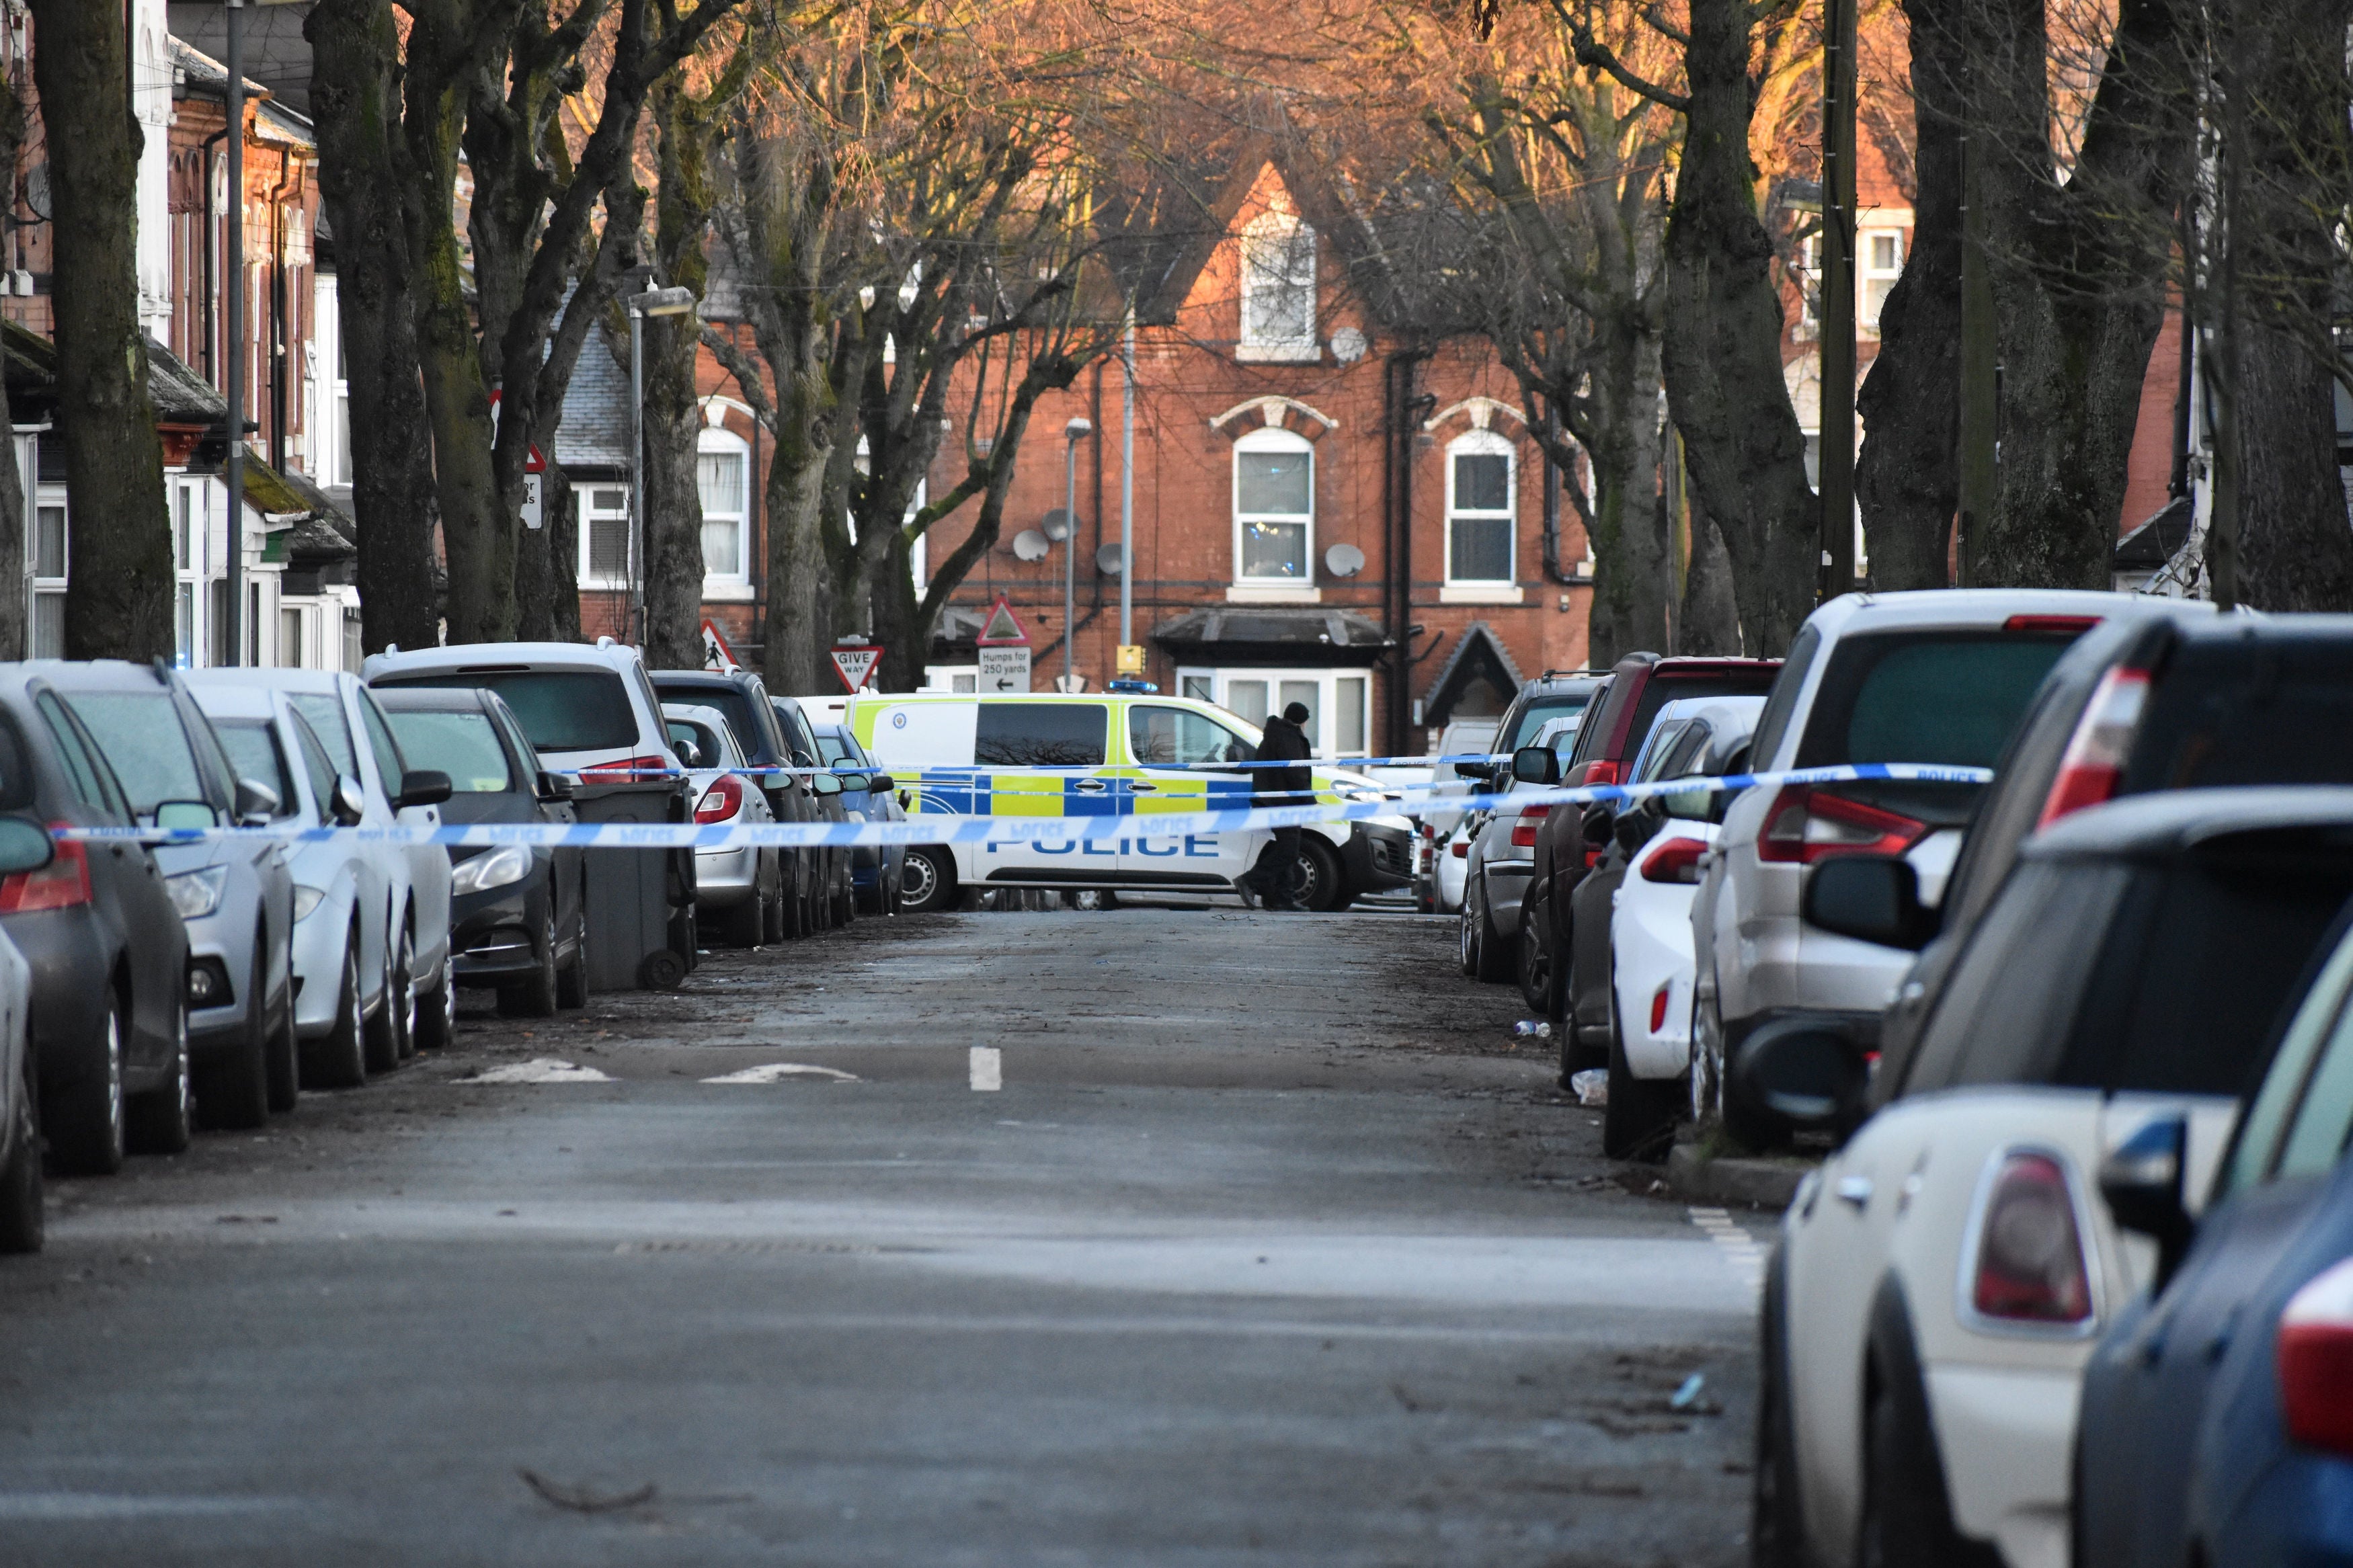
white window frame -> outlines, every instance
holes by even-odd
[[[1317,232],[1294,214],[1269,210],[1244,226],[1239,244],[1239,307],[1237,360],[1266,363],[1312,363],[1321,360],[1317,268],[1320,255]],[[1258,331],[1253,319],[1258,294],[1271,282],[1282,291],[1304,295],[1305,326],[1304,333],[1279,337]],[[1303,276],[1293,271],[1294,265],[1303,262]]]
[[[1361,667],[1291,668],[1184,666],[1176,671],[1176,695],[1210,701],[1240,717],[1229,700],[1231,683],[1238,680],[1267,682],[1271,711],[1282,682],[1314,683],[1319,690],[1314,706],[1315,731],[1307,737],[1318,760],[1369,756],[1374,670]],[[1345,750],[1337,747],[1336,712],[1342,681],[1361,681],[1358,710],[1360,744]],[[1211,695],[1204,699],[1199,695],[1204,683]]]
[[[627,480],[580,479],[574,484],[578,560],[576,569],[576,583],[582,590],[613,592],[629,589],[628,570],[626,559],[618,574],[597,574],[591,571],[591,522],[596,519],[620,522],[626,531],[628,525],[630,488]],[[598,490],[616,491],[621,499],[617,510],[597,510],[593,499]]]
[[[175,648],[185,668],[202,667],[209,662],[211,602],[207,584],[214,557],[210,497],[217,486],[210,476],[192,477],[174,475],[172,480],[172,505]]]
[[[1520,466],[1515,445],[1492,429],[1472,429],[1455,438],[1445,447],[1445,586],[1482,596],[1493,596],[1515,604],[1520,597],[1516,585],[1517,556],[1517,486]],[[1510,546],[1505,577],[1497,578],[1459,578],[1454,574],[1453,533],[1458,519],[1499,520],[1504,521]],[[1501,456],[1506,462],[1506,503],[1502,511],[1465,510],[1458,501],[1456,458],[1461,456]]]
[[[28,589],[27,652],[30,657],[63,657],[62,646],[54,650],[43,650],[32,643],[38,626],[38,605],[45,597],[58,600],[62,626],[63,601],[69,585],[72,521],[67,487],[63,483],[36,484],[28,488],[33,503],[26,531],[26,569]],[[60,564],[67,569],[57,575],[42,575],[37,571],[39,513],[52,505],[64,513]]]
[[[314,287],[318,357],[322,369],[318,385],[324,404],[318,421],[319,483],[331,488],[348,488],[354,484],[350,418],[350,389],[339,309],[339,284],[335,274],[319,274]]]
[[[1902,274],[1905,262],[1905,232],[1902,227],[1882,226],[1861,228],[1857,237],[1856,274],[1857,285],[1857,322],[1859,334],[1875,338],[1879,333],[1879,321],[1885,293],[1875,306],[1871,296],[1873,284],[1883,283],[1890,291]],[[1874,240],[1892,240],[1896,259],[1892,269],[1873,265]]]
[[[1248,596],[1269,595],[1314,602],[1319,594],[1315,586],[1315,496],[1317,477],[1314,444],[1289,429],[1268,427],[1248,432],[1234,442],[1229,465],[1229,503],[1232,515],[1231,556],[1235,589]],[[1261,451],[1304,453],[1308,457],[1307,510],[1303,513],[1243,512],[1240,489],[1240,459],[1245,454]],[[1303,574],[1295,577],[1274,574],[1245,575],[1244,569],[1244,528],[1252,521],[1303,525]]]
[[[698,436],[698,497],[706,527],[714,518],[733,522],[736,528],[737,552],[733,571],[710,571],[707,556],[703,585],[704,599],[748,599],[751,595],[749,563],[751,548],[751,487],[754,482],[749,442],[723,427],[706,425]],[[740,462],[743,478],[740,507],[732,512],[713,511],[700,491],[700,461],[705,456],[729,456]]]

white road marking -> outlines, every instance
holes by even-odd
[[[1692,1206],[1687,1211],[1691,1221],[1715,1244],[1727,1263],[1752,1287],[1762,1287],[1766,1262],[1766,1251],[1724,1208]]]
[[[576,1083],[611,1081],[609,1076],[596,1068],[579,1066],[554,1058],[536,1058],[522,1063],[496,1068],[480,1074],[468,1082],[481,1084]]]
[[[266,1497],[243,1498],[153,1494],[50,1491],[47,1492],[0,1492],[0,1520],[47,1521],[115,1521],[173,1515],[221,1515],[279,1510],[293,1506],[292,1500]]]
[[[1002,1086],[1000,1050],[997,1047],[973,1047],[969,1054],[969,1086],[973,1091],[997,1091]]]
[[[819,1078],[839,1082],[860,1082],[857,1077],[845,1071],[819,1066],[790,1063],[770,1063],[745,1068],[734,1072],[701,1079],[705,1084],[770,1084],[792,1078]]]

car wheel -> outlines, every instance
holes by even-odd
[[[123,1004],[119,991],[112,996],[106,1014],[101,1054],[85,1078],[42,1108],[42,1121],[47,1127],[51,1158],[60,1173],[78,1175],[110,1174],[121,1170],[125,1155],[126,1107],[123,1086],[125,1023]]]
[[[1550,1000],[1550,954],[1545,940],[1541,906],[1524,906],[1517,951],[1517,978],[1524,1000],[1532,1012],[1541,1016],[1548,1010]]]
[[[1297,889],[1298,903],[1314,912],[1335,912],[1345,902],[1345,873],[1338,855],[1327,840],[1312,831],[1303,835]]]
[[[1609,1158],[1652,1163],[1663,1163],[1672,1144],[1677,1108],[1687,1095],[1682,1079],[1645,1079],[1632,1074],[1624,1049],[1621,1029],[1613,1016],[1608,1062],[1608,1097],[1603,1114],[1603,1152]]]
[[[403,921],[388,965],[385,997],[366,1032],[366,1067],[371,1073],[393,1070],[413,1049],[411,1043],[416,1008],[413,938]]]
[[[1478,902],[1476,954],[1477,965],[1475,977],[1485,984],[1502,984],[1514,979],[1517,961],[1516,942],[1500,931],[1492,918],[1485,900],[1482,897]],[[1466,910],[1472,907],[1466,900]]]
[[[1478,926],[1471,899],[1466,895],[1458,918],[1458,964],[1461,974],[1467,978],[1476,978],[1480,971],[1478,949]]]
[[[560,1007],[577,1008],[586,1005],[589,991],[589,923],[585,902],[575,919],[576,931],[572,958],[559,973],[557,982],[557,1001]]]
[[[290,944],[288,958],[289,993],[270,1036],[267,1063],[268,1083],[268,1108],[272,1113],[282,1114],[293,1110],[300,1097],[300,1045],[292,984],[293,971]]]
[[[157,1089],[127,1100],[125,1148],[135,1153],[175,1154],[188,1149],[195,1112],[200,1107],[200,1096],[191,1063],[185,1004],[177,1012],[174,1061],[168,1066],[166,1081]]]
[[[756,883],[751,899],[728,910],[720,923],[722,938],[731,946],[746,949],[757,947],[765,930],[767,897],[765,889]]]
[[[779,858],[775,887],[767,909],[762,940],[770,944],[776,944],[785,940],[787,933],[790,891],[785,861]]]
[[[348,934],[342,963],[334,1021],[328,1035],[303,1047],[301,1077],[305,1089],[345,1089],[358,1087],[365,1081],[366,1059],[364,1022],[361,1012],[357,927]]]
[[[443,1050],[448,1047],[454,1037],[457,1006],[454,951],[446,951],[438,984],[432,992],[421,999],[417,1011],[415,1045],[417,1049]]]
[[[1910,1411],[1889,1378],[1873,1393],[1865,1437],[1865,1472],[1858,1540],[1857,1568],[1973,1568],[2000,1559],[1963,1539],[1953,1526],[1941,1463],[1925,1410]]]
[[[552,1016],[558,1010],[558,981],[553,914],[548,915],[539,942],[535,943],[537,964],[533,973],[522,981],[500,987],[498,996],[499,1011],[507,1016],[539,1017]]]
[[[901,896],[902,911],[911,912],[930,912],[947,908],[955,898],[955,885],[953,865],[946,848],[934,847],[911,847],[904,858]]]
[[[203,1123],[208,1128],[239,1130],[259,1127],[267,1121],[269,1087],[269,1057],[272,1040],[263,1003],[266,974],[260,942],[257,941],[248,994],[248,1020],[245,1037],[228,1050],[215,1052],[195,1074],[195,1102]]]
[[[1804,1568],[1806,1561],[1794,1441],[1794,1425],[1786,1376],[1787,1329],[1778,1258],[1768,1271],[1761,1309],[1760,1359],[1756,1451],[1753,1468],[1750,1542],[1750,1568]]]
[[[26,1254],[40,1251],[45,1237],[40,1135],[36,1106],[32,1045],[28,1034],[22,1069],[16,1089],[8,1159],[0,1168],[0,1254]]]

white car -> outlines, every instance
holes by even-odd
[[[748,766],[723,713],[706,705],[673,702],[663,706],[669,738],[693,784],[693,821],[700,826],[766,824],[775,820],[765,793],[742,771]],[[746,846],[695,849],[698,920],[707,911],[720,917],[724,939],[735,946],[749,948],[783,939],[785,884],[781,851],[776,847]]]
[[[1754,1546],[1757,1564],[1870,1565],[2000,1561],[2010,1568],[2063,1568],[2068,1562],[2070,1480],[2080,1374],[2104,1326],[2152,1277],[2153,1245],[2116,1226],[2094,1186],[2104,1160],[2157,1116],[2185,1116],[2187,1142],[2178,1157],[2185,1196],[2201,1195],[2306,966],[2353,889],[2353,788],[2296,787],[2154,793],[2074,814],[2032,840],[1967,942],[1915,1048],[1877,1067],[1893,1098],[1803,1184],[1784,1218],[1766,1289]],[[1802,1121],[1836,1125],[1866,1089],[1861,1042],[1831,1022],[1783,1021],[1759,1031],[1738,1066],[1742,1085]],[[1873,940],[1902,941],[1902,862],[1850,858],[1816,868],[1806,896],[1807,915]]]
[[[29,964],[14,942],[0,931],[0,1254],[38,1252],[44,1240],[43,1152],[35,1088],[34,1047],[28,1026],[32,982]],[[32,870],[52,862],[57,846],[37,823],[9,816],[0,819],[0,876]]]
[[[2076,635],[2130,603],[2127,595],[2071,591],[1966,589],[1841,596],[1814,611],[1795,637],[1756,728],[1750,772],[1877,762],[1993,766],[2048,669]],[[1808,868],[1828,858],[1858,852],[1905,857],[1918,872],[1924,902],[1936,904],[1982,785],[1876,783],[1747,790],[1726,809],[1694,903],[1695,978],[1701,1045],[1716,1067],[1735,1058],[1750,1032],[1780,1016],[1832,1013],[1869,1034],[1911,962],[1909,953],[1806,928],[1799,918],[1799,887]]]
[[[637,650],[604,636],[594,645],[525,642],[453,646],[404,652],[396,647],[366,658],[363,671],[368,686],[461,686],[493,690],[506,701],[547,770],[577,774],[590,784],[674,775],[681,767],[670,747],[660,702]]]
[[[287,864],[294,882],[293,966],[297,977],[296,1022],[304,1083],[321,1087],[356,1087],[365,1079],[367,1021],[381,1017],[395,966],[389,932],[396,887],[406,878],[406,849],[339,835],[290,843]],[[357,778],[339,768],[288,694],[255,684],[194,680],[191,689],[241,775],[267,784],[279,796],[275,825],[298,829],[358,826],[367,818],[367,797]]]
[[[1612,899],[1609,937],[1615,1036],[1608,1064],[1609,1098],[1604,1118],[1604,1150],[1612,1158],[1663,1157],[1678,1114],[1705,1105],[1704,1089],[1691,1078],[1694,953],[1691,911],[1702,862],[1714,843],[1725,795],[1697,789],[1631,808],[1620,820],[1651,835],[1630,855]],[[1633,771],[1637,779],[1721,776],[1745,763],[1761,697],[1678,699],[1662,707]]]
[[[446,849],[430,842],[405,846],[384,858],[383,911],[364,916],[377,950],[364,970],[381,978],[368,985],[367,1025],[370,1060],[386,1066],[416,1047],[446,1047],[455,1028],[455,964],[449,939],[450,867]],[[408,770],[384,713],[357,678],[344,671],[226,668],[188,671],[192,689],[241,688],[280,690],[319,739],[338,775],[348,775],[360,785],[361,826],[438,826],[441,814],[434,805],[404,805]],[[332,1028],[321,996],[298,997],[298,1016],[323,1036]]]

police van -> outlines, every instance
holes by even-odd
[[[1219,765],[1254,759],[1261,732],[1229,711],[1197,700],[1124,692],[1073,694],[861,693],[854,697],[801,700],[812,716],[844,723],[908,794],[910,816],[1016,817],[1116,816],[1134,818],[1136,832],[1092,838],[1008,837],[909,849],[909,904],[944,908],[959,889],[999,887],[1223,893],[1255,865],[1271,836],[1268,830],[1219,834],[1153,834],[1152,816],[1250,807],[1253,770],[1218,771]],[[1315,910],[1338,910],[1364,893],[1406,885],[1410,879],[1411,826],[1405,817],[1312,824],[1303,831],[1302,900]],[[1371,798],[1380,794],[1373,780],[1318,766],[1313,773],[1321,801]],[[939,883],[918,900],[919,854]]]

